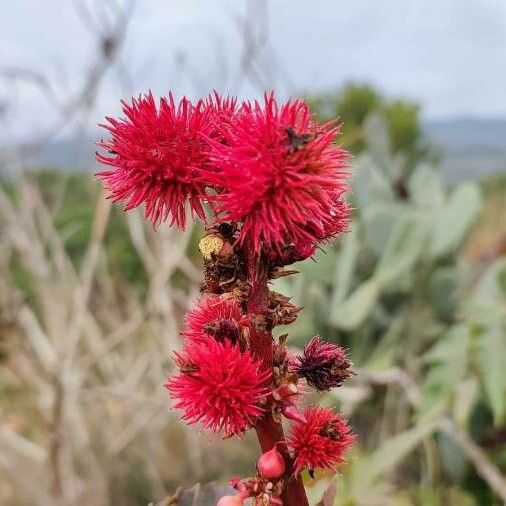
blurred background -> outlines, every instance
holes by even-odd
[[[182,233],[162,227],[155,234],[137,211],[126,214],[106,201],[93,175],[97,168],[94,153],[104,115],[118,115],[121,100],[146,91],[201,97],[214,89],[254,100],[272,88],[281,100],[293,96],[308,98],[319,118],[344,121],[340,142],[353,152],[353,222],[350,232],[315,258],[297,266],[301,275],[277,281],[274,288],[306,307],[290,330],[292,346],[301,347],[316,333],[348,348],[358,373],[346,386],[317,400],[345,411],[355,428],[359,442],[338,475],[336,506],[499,505],[506,502],[506,62],[506,4],[503,0],[321,1],[285,0],[45,0],[0,1],[0,505],[175,505],[172,495],[181,486],[178,504],[211,505],[231,474],[250,475],[257,448],[254,437],[225,442],[187,428],[169,408],[162,384],[171,368],[171,352],[178,347],[181,318],[198,295],[202,264],[195,247],[202,231],[196,226]],[[304,478],[314,504],[335,478],[318,473],[315,480]]]

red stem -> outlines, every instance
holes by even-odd
[[[245,259],[247,276],[250,284],[250,294],[247,304],[247,310],[250,315],[258,315],[262,317],[266,315],[268,307],[268,273],[266,265],[258,259],[250,245],[246,244],[243,250]],[[294,477],[292,460],[284,446],[280,445],[278,449],[282,452],[287,464],[287,470],[285,476],[285,487],[281,498],[286,506],[309,506],[301,477]],[[257,425],[256,430],[262,453],[272,449],[274,445],[284,439],[284,434],[282,425],[275,422],[270,413],[266,413]],[[270,331],[258,331],[253,328],[250,337],[250,345],[253,353],[262,360],[266,370],[272,370],[273,360],[273,339]]]

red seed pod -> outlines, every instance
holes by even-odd
[[[220,498],[216,505],[217,506],[243,506],[244,503],[242,498],[239,496],[222,496],[224,497]]]
[[[283,457],[277,449],[275,447],[261,455],[258,461],[257,466],[259,471],[265,478],[272,479],[278,479],[284,474],[286,467]]]

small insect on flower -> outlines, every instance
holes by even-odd
[[[189,342],[181,354],[176,354],[176,361],[181,373],[168,380],[165,386],[176,403],[175,407],[184,411],[183,418],[190,424],[202,423],[203,427],[216,432],[222,431],[225,437],[243,433],[254,424],[264,411],[262,406],[269,392],[265,385],[270,376],[270,372],[261,370],[261,364],[247,351],[242,352],[239,347],[226,340],[223,344],[213,339],[204,344]]]
[[[206,343],[213,339],[219,342],[223,343],[227,340],[233,344],[240,344],[243,349],[246,345],[244,328],[241,321],[243,318],[239,304],[234,299],[228,299],[217,296],[211,296],[199,300],[193,309],[186,315],[186,327],[182,334],[187,341],[193,343]]]
[[[297,474],[307,467],[311,472],[317,469],[335,470],[336,465],[344,461],[344,454],[355,439],[349,427],[341,415],[334,413],[331,408],[313,407],[307,407],[304,412],[305,421],[295,422],[286,440],[289,447],[295,454],[294,468]]]
[[[215,121],[210,109],[201,100],[194,106],[186,97],[176,104],[172,94],[156,103],[152,93],[132,99],[131,105],[123,101],[123,112],[125,117],[121,119],[107,118],[108,123],[102,125],[111,135],[111,139],[99,141],[99,145],[110,154],[96,154],[97,161],[113,168],[111,170],[99,172],[98,176],[103,180],[112,200],[125,202],[125,211],[145,203],[145,216],[156,225],[170,217],[170,224],[184,229],[186,218],[186,206],[201,219],[205,218],[203,203],[206,189],[205,176],[212,168],[209,162],[206,137],[212,134],[215,128]]]
[[[314,336],[311,340],[305,347],[302,355],[295,358],[292,369],[297,375],[306,379],[308,385],[320,391],[326,391],[341,386],[344,381],[353,374],[350,368],[352,364],[343,348],[329,342],[323,342],[319,336]]]

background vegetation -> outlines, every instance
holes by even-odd
[[[336,505],[500,505],[506,496],[506,191],[505,174],[482,181],[468,181],[447,189],[434,165],[434,152],[422,137],[417,104],[386,100],[370,86],[352,84],[340,92],[312,98],[317,111],[325,120],[336,116],[345,121],[343,141],[354,151],[353,199],[356,210],[350,232],[311,261],[298,265],[301,275],[277,281],[275,288],[306,307],[291,330],[291,345],[298,346],[317,333],[349,348],[357,376],[344,387],[322,399],[348,413],[358,435],[358,445],[338,477]],[[138,505],[159,501],[180,485],[226,479],[230,473],[248,473],[255,442],[249,437],[243,443],[212,441],[186,429],[168,409],[161,385],[170,366],[170,351],[178,346],[178,329],[184,312],[198,292],[201,260],[195,256],[198,227],[181,234],[162,228],[155,234],[136,212],[126,215],[105,201],[90,174],[43,170],[3,182],[0,193],[0,353],[0,503],[5,504],[53,504],[56,498],[73,497],[70,503]],[[306,477],[311,496],[316,500],[334,478],[318,474],[314,481]]]

